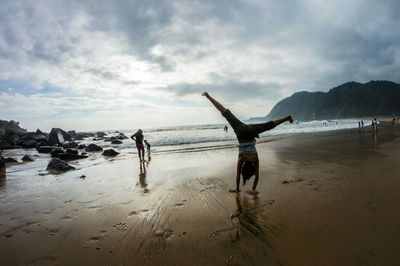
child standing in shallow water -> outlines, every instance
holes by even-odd
[[[146,144],[147,152],[150,152],[151,146],[146,139],[145,141],[144,139],[145,146]]]

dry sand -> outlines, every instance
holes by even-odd
[[[227,192],[233,187],[237,152],[234,148],[207,151],[163,154],[154,154],[146,168],[146,174],[141,174],[137,156],[131,152],[112,159],[89,159],[76,163],[77,170],[60,175],[50,175],[41,170],[46,166],[35,162],[28,165],[9,166],[6,180],[0,181],[0,265],[189,265],[400,265],[400,235],[399,194],[400,180],[400,147],[399,128],[383,124],[375,136],[368,127],[360,134],[357,129],[323,133],[294,135],[257,145],[260,161],[259,195],[255,197],[242,192],[238,195]],[[253,179],[241,191],[250,187]]]

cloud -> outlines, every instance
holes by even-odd
[[[264,115],[280,99],[300,90],[327,90],[341,83],[353,80],[363,82],[375,79],[400,81],[400,18],[396,11],[400,9],[400,2],[393,0],[376,1],[366,0],[325,2],[317,0],[262,1],[258,0],[238,1],[234,0],[172,1],[141,0],[99,1],[92,0],[74,1],[0,1],[0,90],[4,92],[1,100],[21,101],[20,97],[33,97],[43,104],[43,98],[56,102],[64,98],[63,104],[51,107],[60,114],[68,101],[75,104],[78,111],[82,107],[71,99],[78,96],[85,100],[87,108],[99,111],[109,101],[117,111],[116,101],[131,102],[130,111],[142,109],[135,103],[144,102],[146,106],[167,106],[175,111],[179,104],[188,110],[200,104],[197,93],[205,89],[214,93],[238,108],[244,108],[253,102],[252,113],[244,111],[245,115]],[[0,102],[10,116],[16,111],[9,103]],[[102,104],[93,101],[97,96]],[[155,125],[158,118],[153,117]]]

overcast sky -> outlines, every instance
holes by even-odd
[[[267,115],[275,103],[297,91],[326,91],[335,86],[348,81],[366,82],[377,79],[400,82],[400,1],[352,0],[319,1],[315,0],[292,0],[278,1],[254,0],[240,1],[230,0],[170,1],[136,0],[102,1],[98,0],[56,1],[24,1],[0,0],[0,119],[18,120],[24,128],[48,130],[52,127],[81,130],[110,129],[129,129],[175,125],[217,123],[225,121],[216,110],[199,94],[206,89],[241,119]]]

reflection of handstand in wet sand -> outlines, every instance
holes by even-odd
[[[252,175],[256,174],[252,188],[248,193],[253,195],[257,194],[256,189],[259,177],[259,161],[257,151],[255,147],[255,138],[259,138],[259,134],[272,129],[278,125],[287,121],[291,123],[293,122],[291,115],[284,118],[259,124],[245,124],[238,119],[227,109],[214,99],[205,91],[202,95],[209,99],[213,105],[217,108],[226,119],[232,127],[237,137],[239,150],[239,155],[237,164],[236,183],[236,189],[231,189],[230,192],[240,192],[239,186],[240,184],[240,173],[243,177],[243,185]]]

